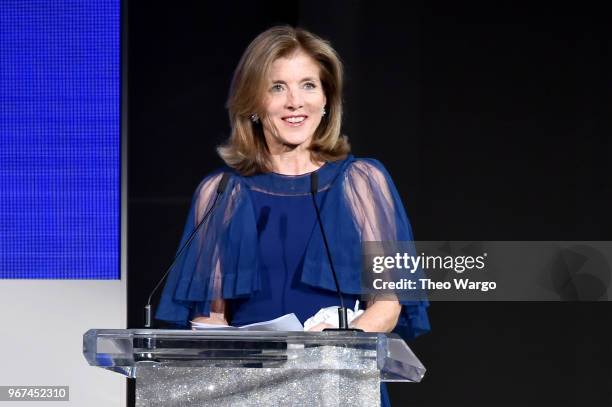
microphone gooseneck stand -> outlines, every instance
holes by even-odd
[[[347,308],[345,307],[337,276],[325,232],[321,219],[319,209],[316,200],[316,195],[318,191],[318,175],[316,171],[311,174],[311,194],[313,205],[315,209],[317,217],[317,221],[323,238],[323,240],[335,285],[337,293],[339,297],[340,305],[338,309],[339,324],[339,328],[327,328],[323,331],[362,331],[361,329],[349,328],[348,321]]]
[[[212,204],[196,227],[192,232],[187,240],[183,245],[175,256],[172,262],[149,295],[145,309],[145,328],[152,328],[152,309],[151,302],[154,294],[168,275],[170,271],[187,246],[191,243],[196,234],[213,212],[217,205],[218,198],[224,193],[230,178],[230,173],[224,173],[218,185],[215,197]]]

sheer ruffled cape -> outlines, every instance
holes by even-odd
[[[155,318],[184,326],[195,315],[209,315],[213,300],[243,298],[260,290],[258,268],[256,216],[250,195],[251,190],[280,195],[309,195],[311,186],[309,176],[288,177],[272,173],[243,177],[228,168],[223,168],[207,176],[196,190],[181,241],[181,248],[203,216],[213,205],[218,185],[224,172],[230,172],[232,176],[224,193],[218,197],[215,209],[177,260],[169,274]],[[348,294],[361,294],[362,241],[412,241],[413,237],[410,225],[397,191],[389,175],[380,162],[372,159],[357,159],[350,156],[345,160],[327,163],[318,171],[320,191],[326,191],[320,207],[321,215],[342,292]],[[322,236],[316,228],[305,251],[301,281],[306,284],[335,292],[335,287]],[[430,330],[426,309],[428,305],[427,301],[400,301],[403,306],[395,332],[409,340]]]

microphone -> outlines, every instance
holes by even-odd
[[[313,203],[317,217],[317,221],[319,225],[327,255],[340,303],[340,307],[338,308],[339,324],[339,328],[326,328],[325,331],[330,330],[336,330],[345,331],[349,330],[354,331],[361,331],[360,329],[348,328],[348,321],[347,308],[345,307],[337,276],[325,232],[320,216],[320,212],[316,200],[316,196],[318,189],[318,175],[316,171],[311,174],[311,194]]]
[[[231,175],[226,172],[222,176],[217,188],[215,197],[212,204],[196,227],[191,233],[186,241],[175,256],[172,262],[149,295],[145,309],[145,328],[152,328],[152,316],[151,318],[152,310],[151,301],[154,294],[168,275],[170,271],[187,246],[191,243],[197,232],[213,212],[217,205],[218,198],[222,195],[227,187]]]

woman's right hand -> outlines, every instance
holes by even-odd
[[[192,322],[203,323],[217,325],[225,325],[225,326],[229,325],[223,313],[214,312],[210,312],[210,316],[206,317],[202,316],[194,318],[193,318]]]

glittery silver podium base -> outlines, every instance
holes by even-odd
[[[265,368],[171,367],[161,365],[137,366],[136,395],[136,407],[210,406],[221,407],[250,406],[256,407],[267,406],[380,406],[380,383],[375,358],[365,357],[365,351],[332,347],[320,347],[309,349],[302,349],[299,353],[300,357],[286,362],[281,367]]]

